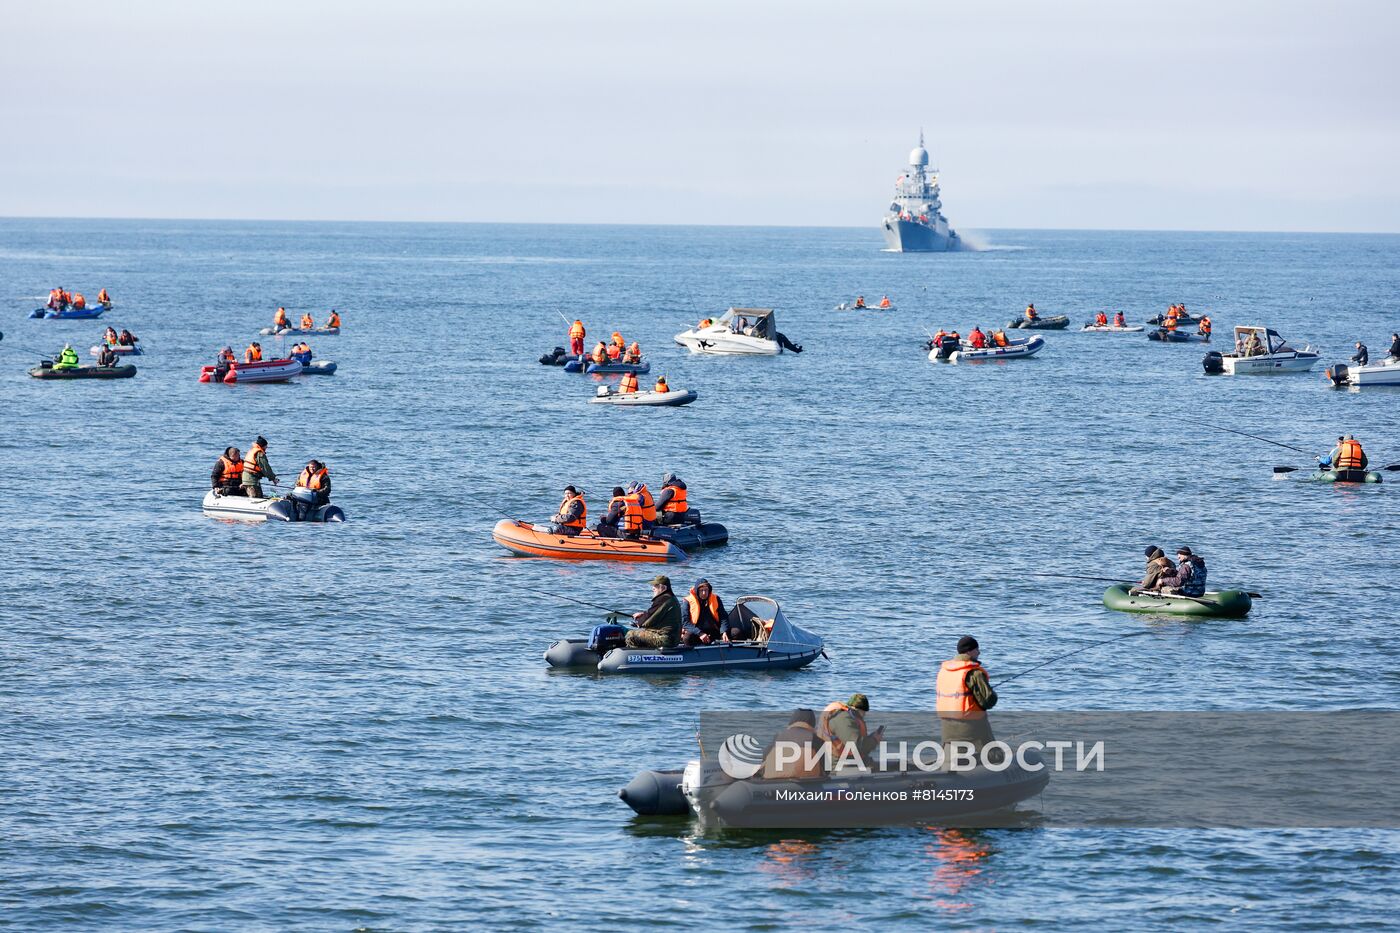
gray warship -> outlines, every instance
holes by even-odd
[[[941,212],[937,169],[929,169],[929,157],[921,130],[918,147],[910,152],[910,170],[898,177],[894,197],[882,224],[888,249],[899,252],[948,251],[962,249],[962,243],[957,233],[952,230]]]

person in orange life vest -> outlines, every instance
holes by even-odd
[[[1101,311],[1097,313],[1094,322],[1096,326],[1108,326],[1108,321],[1107,314]]]
[[[688,492],[686,484],[673,473],[668,472],[663,475],[662,487],[655,497],[655,506],[657,510],[659,523],[663,525],[674,525],[686,523],[689,510],[688,501]]]
[[[658,377],[654,387],[654,391],[660,393],[665,393],[670,392],[665,375]]]
[[[816,729],[818,737],[831,746],[831,761],[834,766],[845,755],[850,755],[846,748],[853,745],[859,760],[867,761],[870,754],[878,745],[883,736],[884,730],[883,725],[873,733],[869,732],[864,715],[870,710],[868,698],[863,693],[855,693],[847,703],[833,702],[823,710]]]
[[[986,670],[979,663],[980,647],[976,639],[969,635],[958,639],[956,658],[943,662],[936,679],[936,710],[942,730],[941,741],[945,749],[953,742],[968,742],[978,751],[994,738],[985,712],[995,706],[998,698],[991,686]]]
[[[607,362],[608,358],[606,346],[601,340],[595,346],[591,354],[591,362],[598,364],[603,364]]]
[[[76,310],[81,310],[86,308],[86,300],[82,293],[77,293],[73,296],[72,307]]]
[[[823,777],[819,754],[820,742],[815,734],[816,718],[811,709],[797,709],[791,714],[787,727],[777,734],[765,754],[761,777],[770,780],[801,780]],[[799,751],[794,761],[791,749],[784,749],[780,767],[778,752],[780,744],[793,746]]]
[[[701,320],[697,325],[696,329],[701,330],[713,326],[713,320],[707,317]]]
[[[627,495],[636,497],[640,510],[643,530],[648,530],[656,524],[657,513],[654,498],[644,482],[633,481],[627,485]]]
[[[992,343],[998,347],[1004,347],[1008,346],[1008,339],[1004,331],[1005,330],[998,329],[992,333]]]
[[[619,394],[634,393],[638,391],[638,380],[636,374],[632,372],[623,373],[618,389]]]
[[[641,350],[638,342],[633,341],[627,350],[624,358],[624,362],[636,364],[641,362]]]
[[[986,335],[981,331],[979,327],[975,326],[973,331],[969,334],[969,344],[974,349],[981,349],[986,347]]]
[[[594,523],[593,530],[602,537],[615,538],[619,536],[623,518],[625,513],[624,490],[619,486],[613,486],[607,511]]]
[[[1179,317],[1173,314],[1169,314],[1163,321],[1161,328],[1168,332],[1175,332],[1179,324]]]
[[[300,474],[288,496],[294,510],[294,521],[308,520],[318,508],[329,503],[331,483],[327,467],[320,461],[311,459]]]
[[[116,346],[118,343],[118,335],[114,328],[108,326],[104,331],[102,339],[104,344],[108,346]]]
[[[858,309],[863,309],[867,307],[865,299],[863,295],[857,297],[854,307]]]
[[[1113,326],[1118,327],[1127,327],[1124,312],[1119,311],[1115,313],[1113,320]]]
[[[607,359],[611,362],[617,362],[621,357],[623,349],[622,346],[616,343],[609,343],[605,349]]]
[[[110,297],[105,287],[100,289],[96,300],[105,307],[110,307],[111,301]]]
[[[283,329],[291,327],[289,321],[285,308],[279,307],[274,316],[273,325],[274,329]]]
[[[587,518],[587,510],[582,491],[570,484],[564,488],[563,498],[558,512],[552,519],[551,533],[569,536],[576,536],[586,528]]]
[[[1024,313],[1025,320],[1032,322],[1038,320],[1038,313],[1034,307],[1033,303],[1029,303]]]
[[[314,320],[309,312],[304,312],[300,319],[300,328],[304,330],[309,330],[314,329]]]
[[[327,321],[327,328],[339,329],[341,325],[341,320],[337,311],[332,310]]]
[[[264,498],[261,482],[264,477],[273,485],[278,485],[278,478],[267,460],[266,451],[269,445],[266,438],[260,435],[250,447],[248,454],[243,461],[242,484],[245,490],[244,494],[252,498]]]
[[[727,616],[722,602],[706,579],[700,579],[682,602],[683,611],[682,644],[693,646],[731,640],[726,624]]]
[[[889,309],[892,305],[891,301],[887,295],[881,297],[882,298],[878,306],[882,309]]]
[[[1202,316],[1198,322],[1198,334],[1209,337],[1212,331],[1212,323],[1209,316]]]
[[[1338,444],[1330,453],[1328,459],[1335,470],[1365,470],[1368,465],[1368,459],[1361,445],[1351,434],[1338,437]]]
[[[241,482],[243,463],[238,448],[229,446],[215,463],[211,475],[211,487],[217,495],[245,495]]]
[[[586,336],[586,330],[581,320],[575,320],[569,328],[568,334],[570,349],[570,355],[577,357],[581,357],[584,352],[584,339]]]
[[[262,360],[262,351],[259,343],[253,342],[246,348],[244,356],[244,363],[254,363]]]
[[[626,346],[626,342],[620,332],[614,331],[610,336],[610,342],[615,345],[621,350]]]

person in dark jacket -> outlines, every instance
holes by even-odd
[[[1388,358],[1396,360],[1400,360],[1400,333],[1392,333],[1392,341],[1388,353]]]
[[[764,779],[802,780],[821,777],[824,773],[820,755],[821,743],[815,732],[816,718],[812,709],[797,709],[791,715],[787,727],[777,734],[766,752],[759,776]],[[783,748],[781,765],[779,761],[778,748],[781,744]],[[797,760],[791,760],[795,750],[798,754]]]
[[[633,618],[638,625],[629,629],[625,637],[625,646],[633,648],[670,648],[678,646],[681,629],[681,608],[673,592],[669,577],[661,575],[652,579],[653,600],[647,610],[634,614]]]
[[[1160,547],[1148,546],[1144,552],[1147,559],[1144,577],[1139,584],[1130,589],[1130,593],[1138,594],[1147,591],[1154,591],[1160,586],[1159,581],[1163,576],[1175,573],[1176,568],[1166,556]]]
[[[686,512],[690,511],[686,495],[687,485],[673,473],[668,472],[663,475],[662,487],[655,496],[654,504],[657,511],[658,523],[664,525],[672,525],[681,524],[686,521]],[[666,506],[678,498],[687,507],[680,511],[668,511]]]
[[[684,615],[682,640],[685,645],[692,646],[731,640],[726,629],[726,613],[722,602],[707,579],[701,579],[693,587],[683,602]]]
[[[215,463],[211,475],[211,487],[217,495],[225,496],[230,495],[245,495],[241,482],[242,470],[242,459],[238,448],[229,446]]]
[[[1359,366],[1368,366],[1369,356],[1367,347],[1361,342],[1357,341],[1354,345],[1357,352],[1351,358],[1351,362]]]
[[[118,360],[117,356],[110,346],[104,343],[100,348],[97,359],[97,365],[100,367],[113,367],[117,365]]]
[[[1207,572],[1203,558],[1194,554],[1188,546],[1181,546],[1177,552],[1177,566],[1174,573],[1164,574],[1157,581],[1159,591],[1165,595],[1204,596]]]
[[[603,537],[612,538],[620,537],[620,528],[626,505],[621,501],[625,493],[622,487],[616,485],[612,490],[608,511],[595,522],[594,531]]]

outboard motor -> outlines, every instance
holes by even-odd
[[[655,771],[647,770],[638,773],[627,785],[618,792],[618,796],[641,816],[680,816],[690,813],[690,806],[681,789],[682,771]]]
[[[1339,387],[1347,385],[1349,381],[1348,376],[1348,368],[1346,364],[1339,364],[1325,370],[1326,377],[1335,385]]]
[[[615,648],[621,648],[625,646],[626,626],[614,624],[602,624],[594,627],[590,635],[587,647],[591,651],[600,656],[605,655]]]
[[[1223,359],[1222,354],[1218,351],[1209,351],[1204,357],[1202,363],[1205,374],[1216,375],[1224,373]]]
[[[567,353],[564,347],[555,347],[552,352],[544,354],[540,358],[539,362],[544,365],[560,366],[565,364]]]
[[[775,338],[780,345],[791,352],[799,354],[803,352],[802,346],[794,343],[781,332],[777,332]]]
[[[952,355],[960,349],[960,339],[950,335],[946,335],[939,339],[938,353],[937,354],[939,359],[949,359]]]

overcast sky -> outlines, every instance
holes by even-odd
[[[1143,2],[942,2],[707,0],[693,3],[380,0],[240,0],[232,3],[0,0],[0,215],[831,225],[876,224],[922,125],[943,175],[945,212],[957,228],[1030,227],[1400,231],[1400,1]]]

